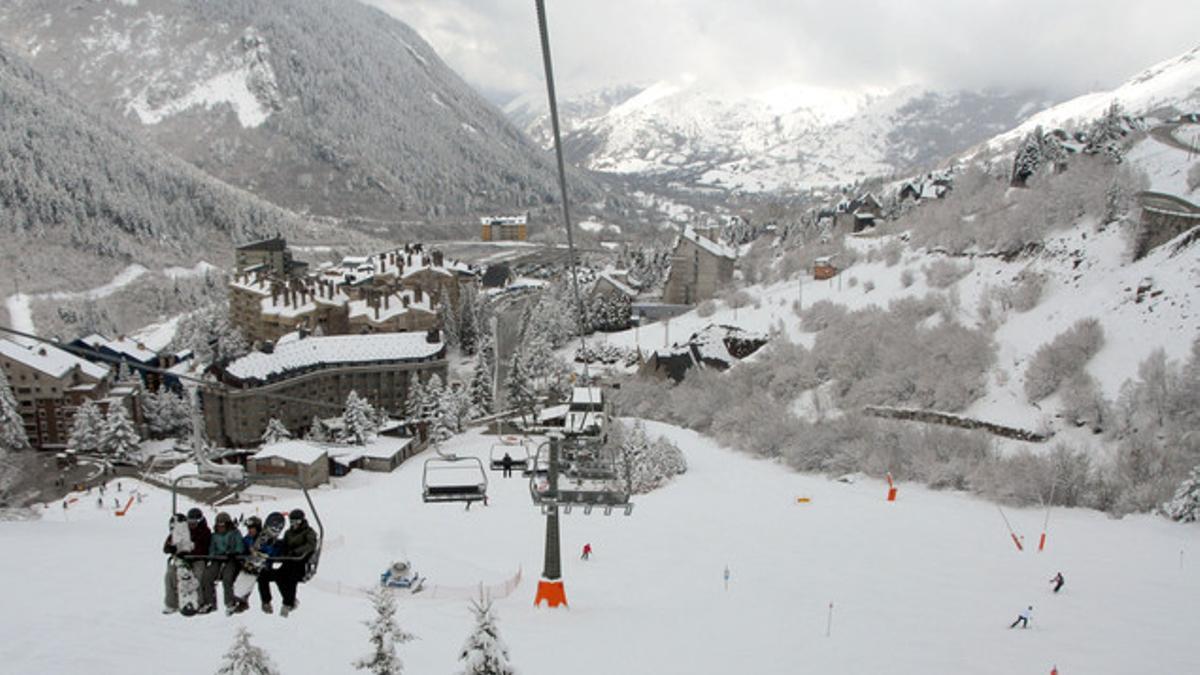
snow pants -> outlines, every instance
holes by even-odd
[[[164,584],[165,589],[164,602],[165,607],[178,610],[178,595],[176,570],[172,559],[168,558]],[[200,604],[202,605],[213,599],[206,599],[203,579],[206,572],[206,561],[196,560],[190,562],[193,573],[200,582]]]
[[[273,572],[273,576],[282,598],[282,605],[289,607],[295,607],[297,587],[305,573],[305,563],[296,561],[285,561]]]
[[[228,608],[233,607],[237,604],[237,599],[234,593],[234,581],[240,570],[240,563],[233,560],[224,560],[222,561],[210,561],[206,570],[207,576],[202,581],[202,589],[206,589],[209,596],[209,602],[215,606],[215,584],[218,579],[222,582],[224,606]]]
[[[1018,624],[1022,624],[1022,628],[1028,628],[1028,618],[1023,616],[1019,616],[1010,626],[1010,628],[1015,628]]]

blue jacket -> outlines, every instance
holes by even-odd
[[[263,545],[258,549],[269,556],[275,556],[279,555],[279,547],[275,541]],[[251,535],[245,535],[243,538],[243,547],[246,553],[253,553],[256,537]]]

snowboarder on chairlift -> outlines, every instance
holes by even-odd
[[[1026,610],[1021,611],[1017,619],[1010,625],[1010,629],[1015,628],[1018,624],[1022,624],[1022,628],[1027,628],[1032,617],[1033,607],[1029,605]]]
[[[193,546],[192,551],[207,553],[211,540],[211,532],[199,508],[191,508],[186,515],[176,514],[175,519],[183,519],[187,521],[189,534]],[[164,613],[172,613],[179,610],[176,582],[177,578],[174,568],[169,561],[165,578],[165,604]],[[200,601],[199,614],[213,611],[214,599],[210,590],[206,595],[207,584],[200,583]],[[205,560],[190,560],[195,579],[203,579],[208,564]],[[172,536],[168,535],[163,546],[163,552],[173,556],[177,552]]]
[[[283,536],[283,556],[300,559],[283,561],[274,576],[282,598],[281,616],[285,617],[298,606],[296,595],[297,586],[304,578],[308,559],[317,550],[317,533],[308,525],[304,512],[299,509],[293,509],[289,515],[290,526]]]
[[[505,452],[502,461],[503,472],[502,476],[506,478],[511,477],[512,473],[513,460],[511,456],[508,452]]]
[[[1065,582],[1065,580],[1061,572],[1058,572],[1050,581],[1051,584],[1054,584],[1053,591],[1054,593],[1058,593],[1061,589]]]
[[[583,547],[582,551],[581,560],[589,560],[592,552],[592,548],[590,543],[586,543]]]

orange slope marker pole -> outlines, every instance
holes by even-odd
[[[116,511],[115,514],[116,516],[121,517],[125,515],[133,504],[135,498],[134,496],[130,496],[124,508]]]
[[[1052,483],[1049,500],[1046,505],[1046,510],[1043,528],[1043,531],[1040,536],[1038,550],[1040,552],[1044,551],[1047,538],[1048,527],[1048,523],[1053,502],[1053,496],[1056,485],[1056,481]]]
[[[1002,509],[997,504],[997,509],[1002,517],[1013,541],[1019,551],[1023,551],[1023,545],[1009,522]]]
[[[886,476],[889,487],[887,495],[887,501],[892,502],[896,501],[898,490],[894,485],[893,478],[889,471]]]

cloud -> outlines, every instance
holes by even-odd
[[[898,3],[879,0],[659,0],[651,3],[644,0],[552,0],[547,3],[558,88],[567,95],[612,84],[649,83],[688,72],[715,86],[761,88],[790,83],[854,89],[889,87],[916,82],[945,88],[1036,87],[1064,96],[1116,85],[1145,67],[1188,50],[1200,42],[1193,27],[1200,24],[1200,4],[1172,0],[1144,0],[1140,3],[1085,0],[927,0]],[[516,95],[543,86],[534,3],[530,0],[366,0],[414,26],[464,78],[482,90]]]

